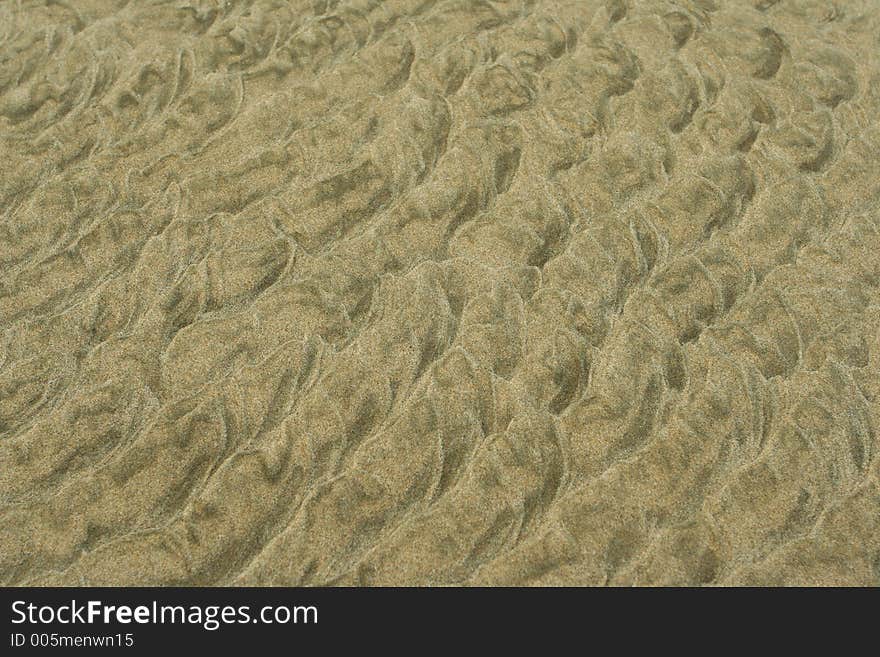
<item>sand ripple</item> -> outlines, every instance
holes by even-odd
[[[880,584],[880,183],[880,6],[869,0],[506,0],[221,0],[23,2],[0,4],[0,581],[7,584],[171,585],[604,584]]]

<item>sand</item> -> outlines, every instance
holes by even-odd
[[[0,584],[20,585],[879,585],[880,568],[880,4],[872,0],[468,0],[38,1],[0,2]]]

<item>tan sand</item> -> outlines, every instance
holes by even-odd
[[[880,577],[880,4],[874,0],[292,0],[73,0],[66,2],[0,2],[0,582],[7,584],[536,585],[879,585]]]

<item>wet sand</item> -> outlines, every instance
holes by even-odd
[[[68,3],[0,2],[0,583],[17,585],[875,585],[880,581],[880,13],[876,1],[764,0],[511,0],[79,1]]]

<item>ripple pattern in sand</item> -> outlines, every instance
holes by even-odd
[[[880,7],[870,0],[289,0],[87,0],[71,3],[24,0],[0,5],[0,582],[7,584],[519,585],[880,584],[880,43]]]

